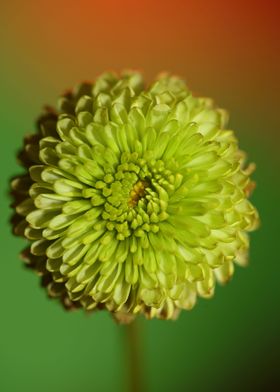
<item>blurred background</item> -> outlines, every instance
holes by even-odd
[[[1,90],[0,94],[1,136],[1,227],[0,342],[0,390],[4,392],[126,391],[129,368],[126,358],[124,327],[116,325],[108,314],[101,312],[88,316],[81,312],[65,313],[55,301],[48,300],[35,275],[24,268],[18,254],[25,242],[12,236],[8,222],[10,214],[8,192],[8,179],[21,170],[16,163],[15,155],[26,132],[34,130],[34,122],[45,104],[54,105],[60,93],[82,80],[92,80],[104,70],[141,69],[149,83],[159,71],[166,70],[182,76],[193,91],[201,95],[213,97],[220,107],[227,108],[231,114],[230,127],[236,130],[242,148],[248,152],[249,159],[258,165],[254,177],[258,184],[252,199],[259,210],[262,221],[262,227],[252,235],[250,265],[245,269],[237,268],[233,279],[226,287],[217,287],[213,300],[200,300],[193,311],[181,313],[177,322],[140,319],[141,339],[145,392],[190,391],[280,391],[279,372],[280,365],[279,308],[279,229],[280,225],[279,202],[280,193],[279,172],[279,94],[280,50],[279,5],[277,1],[179,1],[142,0],[137,2],[123,0],[75,1],[10,0],[2,2],[0,10],[1,49]]]

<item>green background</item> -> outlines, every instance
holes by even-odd
[[[227,13],[220,2],[214,2],[214,9],[204,10],[203,24],[199,7],[192,2],[192,20],[182,1],[175,1],[172,7],[159,10],[160,2],[152,6],[143,1],[143,9],[130,8],[125,0],[119,6],[108,11],[108,3],[94,7],[88,2],[82,2],[78,8],[70,1],[67,7],[65,1],[47,9],[45,3],[12,1],[2,6],[1,15],[2,56],[1,87],[1,181],[0,342],[0,390],[4,392],[34,391],[126,391],[129,367],[126,357],[125,327],[114,324],[109,314],[102,312],[86,315],[81,311],[65,313],[56,302],[48,300],[35,275],[23,267],[18,255],[25,242],[12,236],[8,221],[11,214],[8,195],[9,178],[20,171],[15,158],[25,133],[34,129],[34,121],[45,103],[55,104],[56,98],[65,87],[73,85],[82,79],[93,79],[104,69],[131,67],[143,69],[149,81],[159,71],[166,69],[182,75],[194,90],[213,97],[220,105],[229,109],[231,113],[230,127],[236,130],[242,148],[249,153],[249,159],[258,165],[254,177],[258,185],[252,198],[260,213],[262,226],[252,236],[249,268],[237,268],[232,281],[226,287],[217,287],[214,298],[210,300],[201,299],[191,312],[182,312],[177,322],[139,319],[145,391],[253,391],[276,390],[280,387],[279,378],[279,275],[280,271],[279,248],[280,217],[279,208],[280,187],[279,180],[279,111],[276,90],[279,80],[277,69],[280,63],[274,45],[279,37],[279,29],[272,30],[267,20],[275,15],[277,9],[258,8],[258,1],[250,11],[239,4],[229,7],[233,23],[221,23]],[[144,15],[149,15],[143,36],[130,37],[129,17],[145,23]],[[166,30],[167,20],[175,27],[185,20],[185,24],[172,34],[172,43]],[[91,11],[91,34],[84,35],[84,20]],[[106,31],[99,35],[99,13],[106,24]],[[119,54],[114,51],[116,41],[109,37],[117,35],[119,42]],[[73,62],[68,56],[68,50],[73,50]],[[172,56],[166,56],[166,48],[172,50]],[[199,27],[193,22],[193,18],[200,22]],[[159,30],[163,39],[158,43]],[[219,43],[210,40],[219,37]],[[83,47],[77,49],[78,40]],[[219,29],[212,26],[219,22]]]

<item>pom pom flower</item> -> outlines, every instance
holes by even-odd
[[[49,295],[60,299],[66,308],[82,307],[88,310],[107,309],[120,319],[129,319],[142,312],[148,317],[175,318],[181,309],[192,309],[198,296],[207,298],[213,295],[216,281],[227,282],[234,272],[234,263],[246,265],[249,242],[247,233],[258,226],[258,214],[248,199],[254,184],[249,177],[254,169],[253,164],[245,166],[245,154],[239,150],[236,138],[231,130],[225,129],[227,113],[215,107],[211,99],[194,97],[180,78],[163,74],[149,87],[145,89],[141,74],[127,71],[120,76],[109,73],[102,74],[94,83],[84,83],[60,98],[57,110],[46,108],[46,113],[39,119],[37,133],[26,138],[19,157],[27,172],[12,181],[16,213],[13,220],[15,234],[28,238],[30,245],[21,253],[28,265],[40,275]]]

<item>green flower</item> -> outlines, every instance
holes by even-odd
[[[119,77],[110,73],[103,74],[93,84],[85,83],[60,98],[57,111],[49,108],[39,120],[37,134],[27,137],[19,159],[29,172],[15,178],[12,182],[16,213],[13,219],[15,234],[28,238],[30,245],[22,254],[28,265],[40,274],[50,297],[59,297],[66,308],[81,307],[90,310],[105,308],[122,320],[143,312],[147,317],[175,318],[180,309],[192,309],[198,296],[207,298],[213,295],[216,281],[224,283],[232,276],[235,264],[246,265],[249,242],[247,233],[258,226],[258,214],[247,198],[254,185],[249,177],[254,169],[253,165],[245,166],[245,154],[239,150],[236,138],[231,130],[224,129],[227,117],[226,111],[214,107],[211,99],[193,97],[183,81],[174,76],[162,75],[148,88],[144,87],[140,73],[126,72]]]

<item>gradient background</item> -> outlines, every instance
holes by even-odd
[[[1,47],[1,107],[1,208],[0,361],[0,390],[4,392],[125,391],[128,366],[125,356],[124,328],[114,324],[109,315],[101,312],[88,316],[80,312],[66,314],[55,302],[47,300],[45,292],[40,289],[37,276],[22,267],[18,254],[25,241],[12,237],[8,223],[10,213],[7,193],[9,177],[20,171],[15,160],[15,152],[21,146],[23,135],[33,129],[34,121],[45,103],[55,104],[58,94],[82,80],[93,79],[104,70],[128,68],[141,69],[149,82],[159,71],[166,70],[181,75],[192,90],[200,94],[213,97],[219,105],[228,109],[231,114],[230,126],[237,131],[242,148],[249,152],[249,158],[257,163],[257,170],[254,176],[258,185],[252,199],[259,209],[262,220],[262,227],[252,235],[251,263],[248,269],[237,268],[233,281],[225,287],[217,287],[215,298],[209,301],[201,299],[193,311],[183,312],[177,322],[140,320],[144,365],[146,391],[249,391],[280,390],[279,373],[280,366],[279,351],[279,279],[280,275],[279,244],[279,189],[279,99],[280,45],[279,8],[276,1],[147,1],[45,1],[38,0],[20,1],[12,0],[2,2],[0,11]]]

